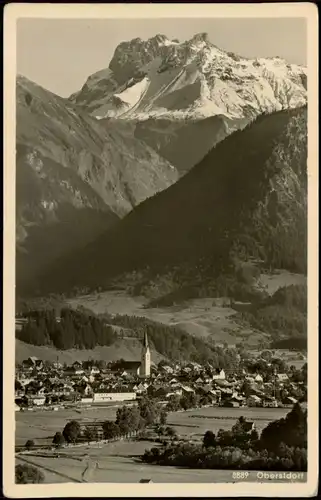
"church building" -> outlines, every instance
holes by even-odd
[[[151,356],[148,338],[147,334],[145,331],[143,342],[141,354],[141,361],[125,361],[120,364],[122,365],[117,365],[117,369],[123,370],[127,373],[132,374],[138,376],[142,378],[146,378],[150,377],[151,371]]]

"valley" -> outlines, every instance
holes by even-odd
[[[307,67],[273,55],[246,57],[215,45],[206,32],[198,32],[182,41],[158,34],[145,40],[138,37],[115,43],[107,61],[97,72],[94,65],[72,95],[61,97],[19,73],[16,78],[16,199],[15,376],[14,386],[16,483],[128,483],[132,482],[185,483],[236,482],[233,470],[244,471],[246,481],[257,481],[259,471],[294,471],[295,481],[305,481],[307,468],[308,332],[307,226],[308,206],[308,139]]]

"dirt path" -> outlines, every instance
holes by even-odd
[[[88,461],[86,466],[83,472],[81,477],[83,482],[88,482],[92,479],[93,471],[99,468],[99,463],[97,460],[94,464],[90,461]]]

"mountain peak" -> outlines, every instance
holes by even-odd
[[[152,37],[147,41],[156,41],[161,43],[168,40],[167,36],[163,34],[158,34],[153,37]]]
[[[210,43],[209,37],[208,33],[204,32],[200,33],[195,34],[191,39],[191,42],[197,43],[200,42]]]
[[[79,105],[84,106],[97,117],[118,117],[125,119],[130,117],[141,121],[151,118],[162,118],[179,120],[200,119],[216,116],[223,116],[230,120],[248,120],[263,112],[297,107],[305,104],[307,99],[306,84],[306,69],[277,57],[259,57],[252,59],[243,57],[235,53],[222,50],[210,41],[208,33],[201,32],[182,42],[159,33],[146,40],[136,38],[118,45],[109,66],[109,74],[99,73],[89,78],[81,91],[72,96],[71,100]]]

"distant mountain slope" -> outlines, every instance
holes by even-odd
[[[174,185],[144,202],[93,243],[69,258],[58,261],[49,273],[40,276],[33,289],[41,292],[71,290],[74,286],[105,287],[113,277],[126,272],[148,269],[149,276],[156,276],[173,269],[177,275],[189,275],[191,282],[228,272],[235,259],[258,258],[272,266],[300,271],[306,271],[307,158],[306,107],[263,115],[243,130],[236,132],[221,142],[194,168]]]
[[[73,94],[69,100],[100,119],[114,117],[137,124],[135,136],[144,141],[162,156],[174,164],[183,174],[200,161],[215,144],[237,129],[243,127],[254,117],[262,113],[297,107],[307,104],[306,82],[307,78],[306,68],[286,61],[278,57],[249,59],[221,49],[211,43],[206,33],[200,33],[183,42],[168,39],[165,35],[157,35],[145,41],[138,38],[119,44],[108,67],[90,76],[80,91]]]
[[[160,158],[153,150],[133,136],[130,130],[118,130],[116,124],[111,127],[101,126],[99,122],[71,104],[68,100],[60,98],[23,77],[18,75],[16,92],[17,106],[16,154],[17,174],[17,204],[16,209],[17,221],[16,228],[18,248],[17,263],[17,280],[29,279],[36,270],[60,255],[90,241],[143,200],[168,186],[177,179],[177,171],[165,160]]]
[[[234,119],[229,119],[221,115],[217,115],[203,119],[185,120],[173,120],[168,118],[150,119],[136,122],[135,133],[135,137],[142,140],[165,158],[178,169],[181,175],[187,173],[191,168],[199,163],[203,158],[215,145],[237,129],[242,128],[250,121],[246,118]]]

